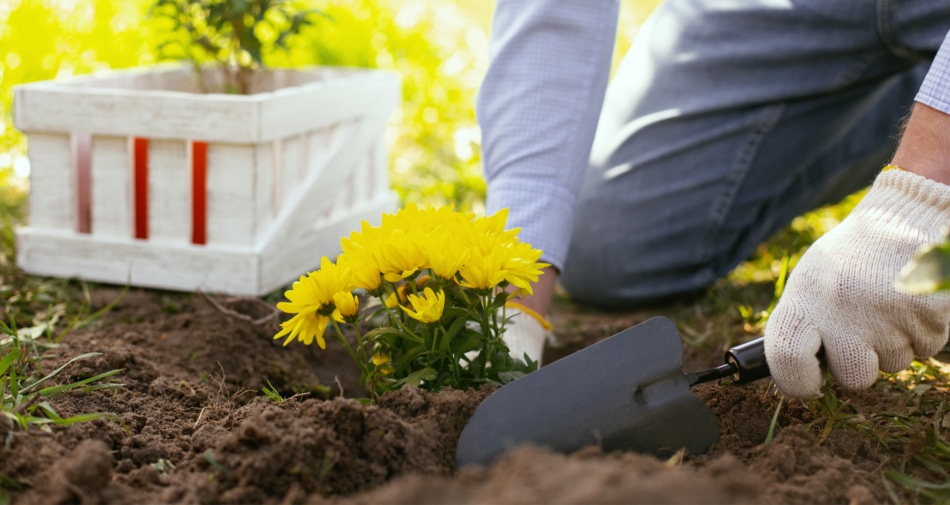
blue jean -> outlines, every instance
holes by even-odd
[[[738,1],[670,0],[659,6],[640,32],[608,89],[578,206],[570,247],[560,281],[574,299],[603,306],[625,307],[706,288],[750,256],[760,243],[804,212],[838,200],[869,184],[894,151],[901,121],[908,112],[930,62],[950,28],[950,2],[922,0],[772,0]]]

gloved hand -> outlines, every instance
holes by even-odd
[[[551,324],[541,315],[519,303],[510,301],[506,303],[507,310],[506,314],[509,318],[502,338],[509,348],[509,355],[516,359],[524,361],[524,353],[540,365],[545,342],[550,336]]]
[[[941,240],[944,228],[950,223],[950,187],[910,172],[891,169],[880,174],[866,196],[843,222],[813,244],[803,256],[789,277],[785,291],[767,323],[765,334],[765,352],[774,381],[782,393],[793,398],[819,397],[822,378],[817,354],[822,347],[830,371],[842,386],[852,389],[868,388],[875,382],[879,370],[892,373],[907,368],[914,357],[928,357],[938,352],[947,341],[950,324],[950,294],[913,295],[897,291],[895,282],[902,267],[908,263],[920,247]]]

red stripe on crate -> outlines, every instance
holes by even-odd
[[[77,232],[87,234],[91,233],[91,134],[73,134],[73,161],[77,184],[76,188],[77,192]]]
[[[206,244],[207,220],[207,143],[195,141],[192,146],[192,243],[201,245]]]
[[[148,147],[149,143],[147,138],[134,138],[133,154],[134,164],[133,190],[134,196],[134,237],[138,239],[148,239]]]

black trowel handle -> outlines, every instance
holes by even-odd
[[[725,354],[725,361],[734,370],[730,377],[735,384],[743,384],[755,381],[770,376],[770,371],[765,357],[764,346],[765,337],[761,337],[728,349]]]

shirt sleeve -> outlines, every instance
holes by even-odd
[[[950,33],[948,33],[941,46],[916,97],[916,101],[920,102],[950,115]]]
[[[565,258],[573,220],[575,203],[588,162],[590,151],[608,80],[619,11],[619,0],[498,0],[494,15],[490,47],[490,64],[478,95],[476,111],[482,132],[483,162],[487,184],[486,212],[490,215],[502,208],[509,208],[508,228],[521,228],[519,239],[543,251],[542,258],[560,270]]]

